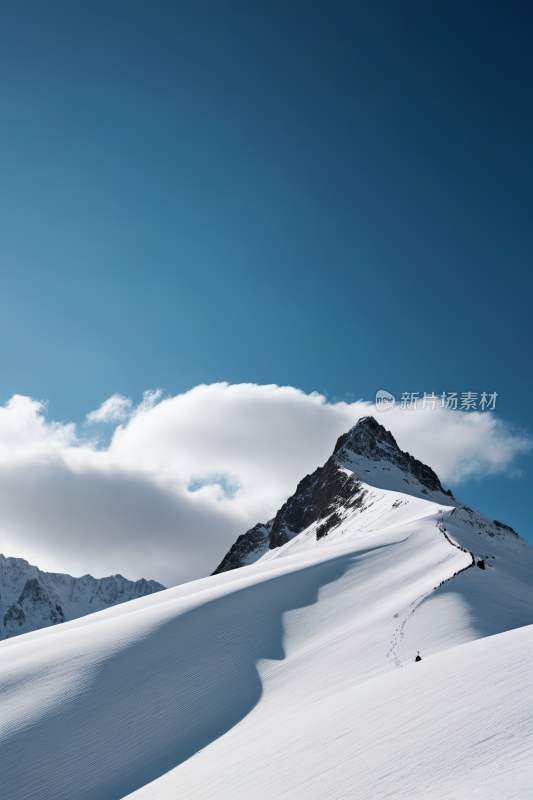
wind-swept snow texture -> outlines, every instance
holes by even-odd
[[[392,459],[355,453],[339,447],[340,494],[329,496],[330,478],[321,491],[307,484],[308,499],[322,508],[319,514],[300,506],[315,519],[252,564],[0,643],[0,751],[2,799],[14,800],[170,800],[294,798],[324,800],[530,798],[533,793],[533,549],[511,531],[464,507],[434,484],[432,489]],[[316,536],[328,515],[337,514],[335,524]],[[413,663],[419,649],[423,660]]]

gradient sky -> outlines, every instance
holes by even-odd
[[[17,393],[49,401],[48,418],[78,422],[116,391],[138,402],[144,390],[158,387],[172,396],[205,381],[275,383],[328,394],[329,399],[372,399],[378,388],[399,392],[499,392],[497,415],[521,429],[531,429],[531,296],[533,168],[533,10],[530,3],[439,0],[324,1],[117,0],[0,0],[0,403]],[[532,459],[521,459],[522,476],[468,482],[459,496],[467,503],[528,535]]]

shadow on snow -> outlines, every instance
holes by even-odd
[[[262,687],[256,665],[259,659],[283,659],[283,616],[286,612],[317,603],[319,588],[341,578],[355,558],[352,553],[247,587],[181,614],[102,663],[86,691],[65,703],[49,717],[16,736],[2,748],[4,798],[14,800],[38,797],[42,800],[119,800],[174,768],[227,732],[248,714],[261,698]],[[26,763],[29,769],[21,770],[20,763]]]

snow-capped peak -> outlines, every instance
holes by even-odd
[[[433,514],[439,506],[448,513],[457,510],[456,519],[466,517],[471,523],[470,510],[454,498],[450,490],[444,490],[438,477],[431,468],[400,449],[393,435],[371,416],[361,418],[347,433],[339,437],[332,454],[323,467],[319,467],[299,483],[294,494],[285,502],[272,520],[257,525],[238,539],[215,570],[215,574],[251,564],[260,559],[274,557],[273,550],[282,549],[275,557],[284,555],[289,543],[298,538],[289,549],[316,546],[321,539],[321,545],[368,528],[372,515],[366,514],[354,524],[353,519],[374,505],[384,505],[383,513],[388,515],[390,506],[394,509],[416,499],[429,504],[427,513]],[[476,528],[490,536],[505,539],[505,528],[512,541],[518,537],[510,528],[476,514]]]
[[[356,425],[338,439],[333,455],[338,464],[349,469],[362,480],[372,486],[400,491],[417,496],[440,496],[444,494],[453,499],[451,491],[444,490],[437,475],[432,469],[415,458],[410,454],[401,450],[392,434],[381,425],[371,416],[360,418]]]
[[[130,581],[119,574],[98,579],[88,575],[76,578],[66,574],[44,572],[21,558],[7,557],[0,553],[0,640],[79,618],[93,612],[163,590],[164,586],[153,580]]]

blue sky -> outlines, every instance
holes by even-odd
[[[376,391],[498,391],[498,416],[521,429],[531,429],[531,332],[533,76],[530,4],[515,2],[264,2],[134,2],[34,2],[0,3],[0,262],[2,271],[0,403],[17,393],[48,402],[48,419],[78,422],[115,392],[139,402],[143,391],[158,387],[172,396],[205,382],[275,384],[328,394],[328,399],[372,399]],[[471,505],[528,535],[531,457],[515,462],[523,474],[467,481],[459,495]]]

